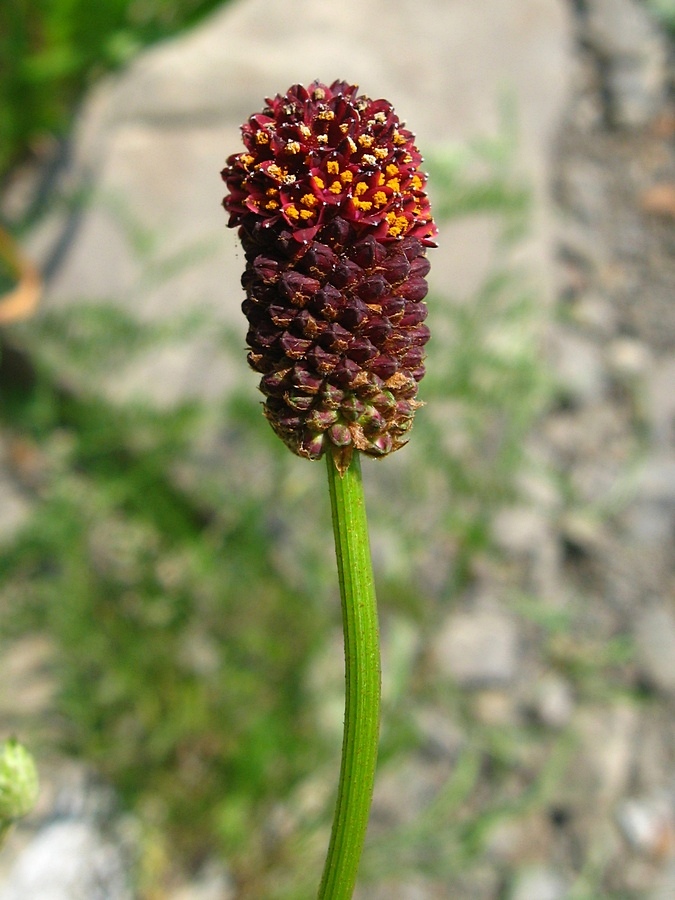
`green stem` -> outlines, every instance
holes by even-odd
[[[348,900],[352,897],[366,832],[372,797],[378,745],[380,710],[380,658],[376,603],[360,465],[359,453],[355,452],[347,470],[340,476],[331,454],[327,454],[328,477],[342,607],[345,644],[345,669],[346,691],[344,732],[340,778],[331,839],[319,893],[319,900]]]

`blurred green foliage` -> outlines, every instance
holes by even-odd
[[[661,22],[666,28],[670,34],[671,38],[675,38],[675,0],[645,0],[646,4],[657,20]]]
[[[227,0],[41,0],[5,0],[0,5],[0,181],[12,165],[37,148],[45,137],[64,135],[76,105],[86,88],[99,76],[126,63],[143,47],[181,31]]]
[[[97,370],[122,364],[152,344],[179,340],[186,323],[141,326],[116,307],[79,305],[17,328],[0,361],[0,426],[17,449],[36,507],[17,541],[0,551],[0,632],[6,640],[36,631],[49,635],[54,645],[60,733],[64,750],[91,762],[138,814],[145,828],[138,878],[155,888],[164,873],[149,865],[160,846],[168,859],[197,863],[210,852],[222,853],[232,868],[242,897],[298,898],[311,895],[318,877],[332,802],[320,792],[311,800],[313,779],[335,781],[340,738],[323,721],[332,702],[341,723],[342,690],[339,654],[334,661],[339,678],[332,694],[315,672],[335,655],[340,616],[323,466],[296,459],[279,443],[260,414],[253,382],[216,404],[189,403],[163,413],[142,404],[113,404],[95,390]],[[513,136],[505,133],[460,151],[453,147],[429,161],[441,218],[490,213],[500,225],[492,263],[474,297],[430,297],[431,340],[423,398],[409,447],[385,462],[365,467],[389,677],[381,762],[392,763],[418,741],[410,711],[417,700],[441,704],[467,728],[471,747],[426,817],[374,840],[364,859],[364,877],[380,877],[397,858],[397,868],[450,875],[475,864],[489,823],[521,812],[550,789],[550,769],[513,795],[512,777],[522,755],[523,734],[472,725],[461,696],[429,688],[411,633],[432,633],[441,610],[471,581],[475,567],[492,548],[491,523],[496,510],[516,497],[527,433],[546,402],[549,386],[538,354],[539,311],[525,274],[513,269],[510,250],[527,222],[527,192],[512,174]],[[476,791],[479,761],[493,773],[490,796]],[[222,334],[224,351],[241,339]],[[215,327],[196,318],[189,328]],[[561,766],[557,750],[550,766]]]
[[[216,404],[189,403],[165,412],[140,404],[113,404],[95,389],[97,374],[123,365],[152,345],[169,343],[214,325],[200,317],[143,327],[119,308],[81,303],[16,328],[0,356],[0,428],[10,445],[34,511],[16,541],[0,549],[0,649],[25,634],[45,633],[53,644],[57,726],[38,739],[38,753],[47,754],[56,731],[61,749],[91,763],[143,822],[137,878],[142,896],[154,897],[175,864],[196,865],[212,851],[227,858],[242,897],[293,900],[313,894],[325,849],[332,799],[321,787],[335,782],[343,692],[337,644],[340,616],[323,468],[294,458],[281,446],[260,414],[253,382]],[[470,896],[460,879],[478,863],[491,827],[548,802],[570,756],[569,734],[542,735],[534,724],[485,726],[453,687],[429,683],[424,651],[417,652],[414,634],[432,635],[444,610],[471,585],[474,571],[496,555],[491,539],[494,513],[518,496],[518,478],[527,463],[526,436],[550,398],[551,387],[537,348],[541,313],[527,275],[513,266],[511,250],[528,226],[529,190],[513,173],[514,116],[506,104],[500,134],[469,146],[445,148],[428,158],[435,213],[442,221],[478,215],[496,220],[498,236],[484,280],[470,297],[430,296],[428,373],[409,447],[381,464],[364,465],[385,645],[385,710],[381,760],[385,770],[420,745],[413,708],[434,706],[462,731],[466,743],[442,789],[420,818],[373,834],[364,856],[363,878],[404,880],[412,872],[458,879],[454,896]],[[219,4],[216,0],[103,0],[12,0],[0,4],[0,177],[45,135],[62,134],[83,91],[98,75],[128,61],[142,46],[176,32]],[[609,688],[608,672],[631,656],[621,638],[598,647],[570,638],[575,611],[543,609],[536,598],[520,597],[512,605],[523,626],[533,628],[553,666],[594,698]],[[128,239],[144,259],[145,278],[168,277],[195,258],[194,250],[160,261],[153,238],[129,220]],[[674,0],[647,0],[673,28]],[[222,335],[223,349],[240,348],[241,336]],[[324,721],[334,708],[338,730]]]

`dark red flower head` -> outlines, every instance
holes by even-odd
[[[295,453],[315,460],[330,448],[341,471],[348,465],[353,448],[378,458],[402,446],[413,419],[418,383],[424,373],[424,347],[430,335],[426,326],[426,247],[433,247],[436,230],[425,191],[426,177],[418,168],[422,160],[411,132],[404,128],[388,102],[359,96],[357,87],[337,80],[329,87],[316,81],[308,88],[298,85],[271,100],[242,127],[245,151],[229,157],[222,175],[229,191],[223,203],[230,216],[229,227],[238,226],[247,261],[242,281],[247,296],[242,305],[250,326],[247,337],[250,365],[263,376],[259,385],[266,397],[265,413],[275,431]]]

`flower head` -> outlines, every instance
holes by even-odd
[[[276,432],[296,454],[316,460],[329,450],[343,471],[355,449],[378,458],[402,446],[417,406],[417,386],[424,373],[424,347],[430,335],[426,324],[426,247],[433,247],[436,231],[425,190],[426,177],[419,169],[421,158],[412,133],[403,127],[389,102],[359,96],[357,87],[338,80],[329,86],[316,81],[308,89],[298,84],[272,100],[242,126],[244,151],[229,157],[222,175],[229,191],[223,203],[246,251],[246,270],[241,280],[247,295],[242,307],[248,319],[249,364],[262,375],[260,388],[266,398],[264,412]]]

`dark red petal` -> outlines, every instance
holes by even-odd
[[[408,300],[418,302],[426,297],[428,290],[428,284],[424,278],[412,277],[403,283],[396,289],[398,294]]]
[[[379,299],[387,294],[390,289],[387,281],[382,275],[376,274],[367,277],[357,286],[356,291],[359,297],[367,303],[376,303]]]
[[[348,358],[342,358],[331,375],[331,381],[336,384],[342,387],[351,387],[354,381],[361,371],[361,367],[355,362]]]
[[[410,274],[411,270],[411,265],[404,253],[401,252],[392,254],[380,263],[380,267],[383,272],[384,276],[390,284],[398,284]]]
[[[375,374],[379,377],[386,380],[395,374],[399,367],[395,358],[387,355],[380,355],[368,361],[367,366],[369,371]]]
[[[385,250],[381,243],[376,240],[372,235],[368,235],[356,243],[351,250],[351,256],[354,262],[362,268],[368,269],[380,263],[385,258]]]
[[[292,359],[302,359],[313,344],[313,340],[296,337],[288,332],[284,332],[279,341],[280,346],[288,357]]]
[[[353,340],[352,333],[337,323],[331,323],[325,330],[321,336],[320,341],[322,345],[334,352],[342,353],[348,349]]]

